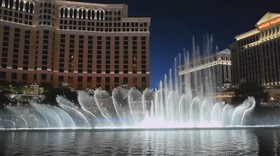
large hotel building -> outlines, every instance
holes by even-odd
[[[185,84],[184,79],[185,81],[185,76],[189,76],[192,89],[201,84],[196,84],[198,83],[203,83],[204,87],[209,87],[210,83],[208,80],[211,80],[217,88],[213,88],[216,89],[213,91],[222,91],[226,89],[231,82],[231,53],[229,49],[224,49],[224,50],[211,54],[205,56],[201,56],[195,57],[189,60],[189,63],[185,69],[186,65],[183,66],[183,68],[180,68],[179,75],[181,78],[183,87],[183,89]],[[202,79],[205,81],[196,83],[194,82],[198,79]],[[208,77],[207,81],[204,77]]]
[[[101,87],[107,90],[111,90],[116,86],[124,84],[141,88],[145,88],[149,86],[149,62],[150,18],[132,17],[128,17],[128,9],[127,5],[121,4],[101,4],[69,1],[57,0],[0,0],[0,81],[32,83],[42,84],[47,82],[52,83],[54,87],[65,85],[78,89],[83,88],[92,88]]]
[[[276,86],[280,86],[280,14],[272,13],[268,12],[257,22],[254,29],[239,35],[235,37],[236,41],[229,46],[231,50],[232,56],[232,80],[234,84],[240,83],[240,80],[250,81],[254,81],[259,83],[260,85],[268,87]]]

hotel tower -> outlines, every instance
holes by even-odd
[[[119,85],[125,84],[143,89],[149,86],[149,62],[150,18],[134,17],[128,17],[128,9],[127,5],[121,4],[103,4],[80,2],[57,0],[0,0],[0,81],[34,83],[40,84],[45,83],[50,83],[55,87],[66,85],[77,89],[102,87],[103,89],[110,90]]]
[[[280,14],[276,13],[270,13],[268,12],[257,22],[254,29],[236,36],[236,41],[229,46],[231,50],[232,68],[232,80],[234,84],[238,83],[242,80],[258,82],[261,85],[267,87],[275,87],[280,86]]]

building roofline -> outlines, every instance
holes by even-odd
[[[122,22],[136,22],[134,21],[141,22],[146,22],[150,23],[151,19],[150,17],[124,17],[120,20],[122,20]]]
[[[272,13],[268,12],[254,25],[257,27],[262,24],[273,19],[280,17],[280,14],[278,13]]]
[[[222,50],[218,52],[216,53],[218,54],[230,54],[231,52],[229,48],[227,48]]]
[[[94,7],[109,8],[124,8],[126,7],[127,9],[127,4],[106,4],[96,3],[84,2],[72,1],[68,1],[58,0],[60,1],[55,1],[55,3],[57,3],[59,5],[74,5],[75,7],[77,6],[81,6],[86,7],[84,6],[90,7]]]
[[[198,59],[206,59],[217,56],[224,54],[230,55],[231,53],[230,49],[226,48],[222,50],[217,52],[206,55],[202,55],[194,57],[189,59],[190,64],[191,63]]]
[[[248,31],[244,33],[240,34],[236,36],[235,37],[235,38],[237,41],[245,38],[256,34],[260,32],[256,27],[255,29]]]
[[[263,28],[258,27],[261,25],[268,22],[269,21],[274,20],[272,19],[276,19],[280,17],[280,14],[278,13],[272,13],[268,12],[259,20],[258,21],[255,25],[256,28],[252,30],[246,32],[238,35],[234,37],[236,40],[237,41],[245,38],[256,34],[260,32],[260,30],[258,30]]]

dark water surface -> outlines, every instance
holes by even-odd
[[[47,155],[105,155],[199,155],[197,156],[206,155],[280,155],[280,129],[240,129],[238,130],[177,130],[155,131],[146,131],[142,130],[136,131],[107,131],[103,132],[99,131],[82,130],[72,131],[4,131],[0,132],[0,155],[38,155],[42,156]]]

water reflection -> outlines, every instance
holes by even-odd
[[[248,130],[186,130],[164,131],[109,131],[105,132],[83,131],[33,131],[11,132],[0,132],[0,155],[258,155],[275,155],[280,153],[279,143],[280,133],[278,130],[270,130],[250,129]]]
[[[279,155],[280,151],[279,142],[280,132],[276,130],[275,131],[265,130],[258,130],[254,132],[257,137],[258,144],[259,148],[259,151],[258,151],[260,155],[277,155],[277,152]]]

